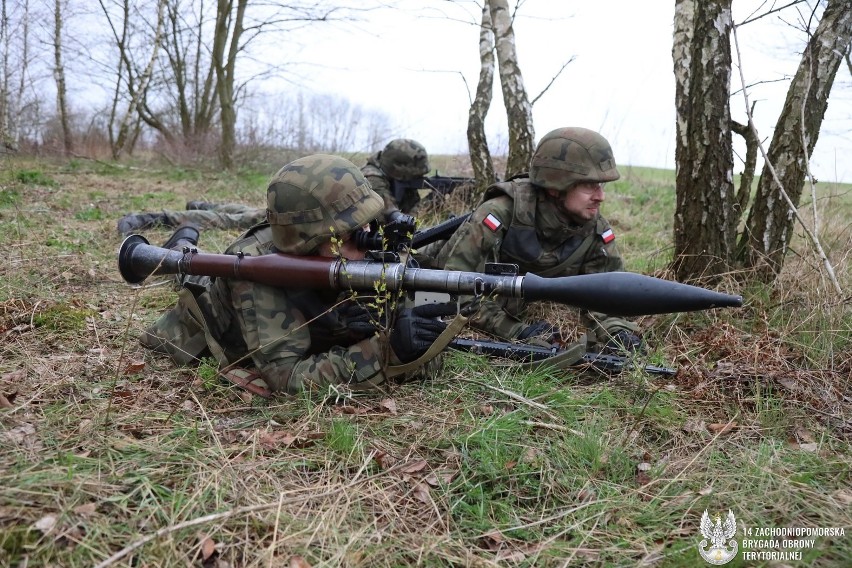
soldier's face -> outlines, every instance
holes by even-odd
[[[595,218],[600,213],[600,205],[605,199],[604,184],[595,182],[582,182],[575,185],[566,192],[560,192],[548,189],[547,193],[554,201],[562,212],[579,222],[584,223]]]

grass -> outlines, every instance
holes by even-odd
[[[271,170],[223,174],[142,164],[130,167],[81,161],[58,162],[5,159],[0,175],[0,396],[0,566],[546,566],[697,566],[700,516],[733,510],[742,527],[852,527],[849,401],[852,349],[848,296],[838,299],[800,235],[794,238],[784,272],[774,286],[723,284],[746,297],[745,309],[643,317],[639,322],[652,350],[648,362],[679,368],[675,378],[627,371],[615,376],[523,369],[464,353],[448,353],[442,371],[424,382],[394,385],[385,393],[328,392],[328,396],[299,396],[260,400],[218,379],[214,360],[180,368],[138,346],[138,333],[175,301],[169,285],[130,290],[116,271],[117,219],[126,212],[182,207],[190,199],[260,203]],[[663,269],[669,255],[674,192],[673,172],[625,167],[622,180],[608,189],[607,209],[630,270],[651,273]],[[852,204],[848,185],[820,187],[821,236],[844,290],[849,290]],[[789,565],[844,566],[852,555],[852,538],[816,537],[816,548]],[[223,250],[236,232],[206,231],[201,238],[206,250]],[[441,157],[439,172],[449,175],[469,173],[451,157]],[[459,195],[433,214],[470,207]],[[160,228],[145,235],[156,243],[169,232]],[[730,566],[755,565],[736,558]]]

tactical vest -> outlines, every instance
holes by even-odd
[[[545,253],[536,230],[536,212],[539,190],[527,181],[518,180],[493,184],[486,190],[483,201],[503,195],[509,196],[513,201],[513,215],[500,249],[500,261],[518,264],[521,273],[531,272],[546,277],[564,274],[578,274],[584,258],[593,245],[604,243],[601,235],[610,228],[609,223],[600,216],[578,228],[575,234],[566,239],[557,250],[549,252],[555,259],[545,260]]]

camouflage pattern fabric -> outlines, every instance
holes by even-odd
[[[363,338],[350,336],[344,316],[344,304],[338,304],[337,292],[324,293],[310,290],[284,289],[245,281],[216,279],[195,297],[212,334],[222,347],[229,363],[245,367],[254,367],[271,391],[291,393],[322,388],[335,384],[379,384],[385,380],[383,362],[389,355],[392,363],[399,363],[387,350],[378,336]],[[204,355],[208,346],[200,339],[200,325],[180,302],[151,326],[142,335],[142,345],[171,356],[176,362],[185,363]],[[226,254],[243,252],[254,256],[276,252],[272,242],[272,229],[266,224],[252,229],[228,248]]]
[[[379,154],[379,163],[382,170],[388,176],[394,179],[405,181],[424,176],[428,173],[430,169],[427,152],[424,146],[415,140],[401,138],[391,140]]]
[[[176,227],[182,224],[191,223],[202,229],[223,229],[228,230],[237,229],[244,230],[266,220],[266,210],[235,203],[226,203],[224,204],[211,204],[208,210],[163,211],[165,219],[163,225]]]
[[[398,204],[394,196],[391,185],[391,180],[382,170],[379,163],[380,151],[369,157],[365,165],[360,169],[363,174],[370,183],[372,188],[382,197],[384,204],[384,209],[382,215],[383,221],[387,222],[391,217],[393,212],[398,211],[405,213],[410,213],[417,206],[421,199],[418,191],[414,189],[407,189],[403,198]]]
[[[432,265],[448,270],[482,271],[486,262],[508,262],[520,264],[522,274],[528,272],[551,277],[567,276],[624,270],[622,259],[614,240],[605,243],[602,236],[611,227],[602,216],[581,227],[575,224],[525,178],[510,182],[493,185],[485,192],[487,197],[474,212],[468,222],[462,225],[440,251]],[[525,303],[518,299],[485,299],[480,300],[479,311],[469,320],[473,327],[505,339],[514,339],[529,325],[522,320]],[[584,318],[595,337],[605,337],[620,329],[637,330],[636,324],[623,319],[596,313],[585,313]],[[523,238],[514,237],[513,232],[523,228],[530,222],[534,228],[533,234],[521,233]],[[527,220],[519,219],[515,209],[532,212]],[[516,203],[516,199],[532,199],[532,203]],[[582,252],[581,258],[571,258],[574,251]],[[469,297],[463,299],[468,306],[473,299]]]
[[[383,202],[359,169],[346,159],[337,156],[320,154],[297,159],[281,168],[273,177],[267,189],[267,220],[272,229],[272,239],[276,248],[281,252],[299,255],[313,254],[320,245],[355,230],[372,221],[381,214]]]
[[[539,141],[532,158],[529,179],[538,186],[559,191],[567,191],[574,183],[585,182],[596,182],[603,183],[619,179],[620,175],[617,170],[611,146],[605,138],[595,131],[578,127],[566,127],[551,131]]]

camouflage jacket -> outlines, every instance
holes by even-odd
[[[169,354],[176,362],[185,364],[219,347],[226,360],[219,363],[255,368],[271,391],[293,393],[340,383],[382,382],[385,378],[382,362],[385,354],[378,336],[363,338],[350,336],[341,307],[348,301],[339,302],[338,293],[299,289],[286,289],[240,280],[204,278],[200,279],[203,287],[193,292],[207,328],[202,327],[192,313],[185,288],[177,305],[148,328],[141,338],[142,344],[156,351]],[[262,224],[245,233],[226,250],[226,254],[244,253],[254,255],[276,252],[271,243],[271,230],[267,224]]]
[[[411,212],[420,200],[420,196],[417,190],[411,189],[407,189],[401,201],[397,202],[394,195],[393,179],[387,176],[382,170],[379,164],[379,153],[375,153],[368,158],[366,165],[361,168],[362,173],[370,183],[372,188],[381,196],[385,204],[385,208],[383,212],[385,222],[393,211],[401,211],[405,213]]]
[[[464,225],[459,228],[438,254],[437,265],[447,270],[482,271],[486,262],[517,263],[521,274],[529,272],[542,276],[555,277],[625,270],[616,244],[614,234],[608,222],[601,216],[579,227],[561,212],[525,177],[514,181],[495,184],[488,188],[482,202]],[[481,300],[478,312],[471,320],[471,326],[503,338],[515,339],[528,324],[521,319],[525,307],[522,301],[514,299],[492,300]],[[621,329],[636,330],[636,323],[598,313],[583,313],[593,342],[596,336],[602,338]]]

